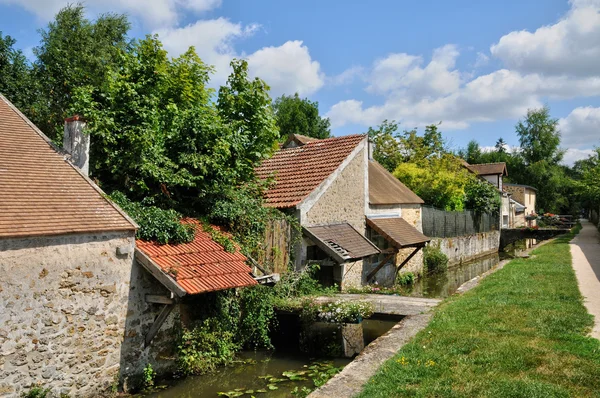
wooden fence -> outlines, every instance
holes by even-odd
[[[285,220],[273,220],[268,225],[265,233],[264,250],[257,260],[262,266],[268,268],[269,271],[280,274],[285,273],[288,269],[288,265],[290,258],[292,239],[292,233],[290,224]]]

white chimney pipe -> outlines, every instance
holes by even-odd
[[[85,175],[89,175],[89,160],[90,138],[89,134],[84,133],[86,123],[79,114],[72,117],[65,119],[64,130],[63,147],[66,152],[71,155],[71,163],[80,169]]]

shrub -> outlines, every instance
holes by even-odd
[[[154,388],[156,373],[150,363],[145,366],[145,367],[143,371],[143,380],[144,388],[147,389],[151,389],[153,386]]]
[[[239,325],[239,338],[244,346],[255,349],[262,348],[272,348],[269,332],[273,323],[275,322],[275,312],[272,301],[273,297],[273,289],[270,287],[259,285],[258,286],[248,287],[241,290],[240,297],[241,317]]]
[[[192,226],[181,224],[181,214],[171,209],[167,210],[154,206],[148,202],[133,202],[126,197],[122,192],[114,191],[109,197],[140,226],[137,232],[137,237],[146,240],[154,240],[161,244],[189,242],[194,239],[194,230]]]
[[[429,273],[433,273],[444,272],[447,270],[448,258],[440,249],[432,246],[426,246],[424,249],[424,264],[425,272]]]
[[[28,398],[46,398],[49,393],[50,393],[51,389],[49,388],[44,388],[37,386],[36,387],[32,387],[29,391],[21,393],[21,397]]]
[[[218,319],[214,318],[210,318],[205,320],[190,330],[184,328],[182,333],[178,340],[177,347],[177,358],[178,370],[185,375],[198,374],[202,374],[214,370],[217,366],[226,365],[232,362],[236,352],[240,349],[240,345],[234,341],[234,333],[224,329]]]
[[[406,272],[404,273],[400,273],[397,275],[396,282],[397,285],[405,286],[409,286],[413,284],[416,278],[413,272]]]

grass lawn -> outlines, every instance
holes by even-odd
[[[432,322],[392,358],[386,362],[366,385],[359,397],[396,397],[400,396],[437,397],[600,397],[600,341],[585,336],[593,324],[593,318],[585,310],[572,266],[568,242],[574,235],[567,235],[532,251],[532,258],[513,260],[502,269],[483,280],[479,286],[461,296],[452,296],[437,308]]]

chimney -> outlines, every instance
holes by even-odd
[[[72,117],[65,119],[64,129],[63,148],[70,156],[70,160],[72,164],[80,169],[85,175],[89,175],[89,158],[90,138],[89,134],[84,133],[86,123],[81,116],[75,115]]]
[[[369,160],[373,161],[374,159],[374,153],[376,149],[376,145],[372,139],[370,137],[368,140],[368,156]]]

